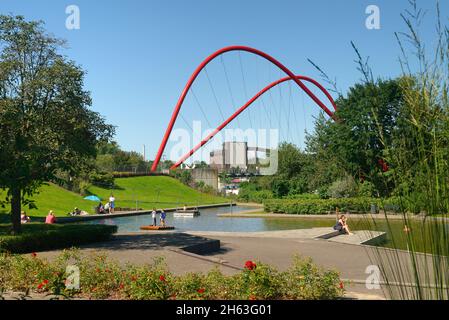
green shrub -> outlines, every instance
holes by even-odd
[[[291,214],[299,214],[310,215],[314,214],[318,215],[322,214],[326,214],[338,208],[342,211],[369,212],[372,203],[378,204],[379,200],[370,198],[341,198],[337,199],[331,198],[333,199],[276,199],[266,200],[264,203],[264,211],[269,212]]]
[[[241,296],[238,298],[249,299],[256,299],[260,300],[275,299],[278,297],[282,296],[281,291],[284,285],[283,280],[279,272],[274,268],[266,264],[258,262],[259,263],[254,263],[252,268],[245,267],[244,271],[238,276],[238,285]],[[250,260],[246,263],[252,262]]]
[[[112,173],[104,172],[94,171],[89,174],[89,179],[90,181],[93,185],[105,188],[113,188],[114,186],[114,176]]]
[[[358,191],[358,195],[362,197],[372,197],[376,196],[376,190],[374,184],[368,181],[365,181],[359,185]]]
[[[36,223],[23,225],[23,233],[19,235],[8,235],[9,225],[0,224],[0,252],[23,253],[56,249],[66,248],[94,242],[105,241],[109,239],[113,233],[117,232],[117,226],[105,225],[74,224],[60,225],[48,225]]]
[[[318,299],[322,300],[325,299],[335,299],[341,296],[344,290],[344,284],[340,280],[338,272],[330,270],[324,270],[314,265],[311,259],[301,259],[300,257],[296,256],[291,267],[282,274],[284,285],[282,288],[282,295],[288,299],[305,299],[309,300]]]
[[[272,199],[273,195],[271,191],[267,190],[262,190],[258,191],[245,189],[241,189],[239,190],[238,199],[239,201],[248,202],[262,203],[267,199]]]
[[[317,190],[318,192],[319,198],[322,199],[327,199],[329,198],[328,187],[329,186],[322,186]]]
[[[173,290],[172,288],[173,284],[172,275],[168,272],[168,268],[163,258],[157,257],[153,261],[153,263],[142,267],[138,267],[130,265],[127,268],[122,284],[123,291],[126,297],[133,300],[165,300],[169,298]]]
[[[383,200],[377,198],[361,197],[356,198],[341,198],[319,199],[269,199],[264,202],[264,211],[269,212],[287,214],[320,215],[335,211],[336,208],[339,208],[340,212],[344,212],[348,211],[352,212],[367,213],[371,212],[371,205],[374,204],[382,211],[386,211],[390,213],[397,213],[405,211],[416,213],[407,207],[407,203],[402,200],[404,199],[394,198]]]
[[[348,176],[344,178],[336,181],[332,183],[329,187],[327,191],[329,196],[333,198],[346,198],[353,197],[357,195],[357,185],[354,180],[352,176]]]
[[[177,179],[182,183],[186,185],[190,185],[192,183],[193,179],[190,171],[188,170],[176,169],[178,170],[172,171],[171,170],[170,175],[176,179]]]
[[[319,194],[305,193],[301,194],[288,195],[285,199],[319,199],[321,198]]]

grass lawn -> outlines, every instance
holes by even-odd
[[[111,190],[98,187],[90,187],[89,192],[102,198],[104,204],[107,200],[112,192],[116,199],[116,206],[121,207],[125,207],[136,208],[136,203],[138,208],[149,209],[154,207],[161,208],[165,208],[183,205],[185,203],[191,205],[197,205],[228,202],[228,200],[224,198],[202,193],[186,186],[174,178],[162,176],[151,176],[145,177],[119,178],[115,179],[117,189]],[[95,202],[84,200],[81,195],[71,192],[53,184],[41,186],[40,192],[33,197],[38,209],[29,210],[25,209],[31,217],[42,217],[46,216],[49,210],[53,210],[57,216],[65,216],[76,207],[93,214],[93,207],[98,204]],[[0,214],[0,223],[9,221],[9,217],[6,213],[9,208],[5,208]],[[5,192],[0,191],[0,198],[4,198]]]

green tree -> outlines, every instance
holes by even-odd
[[[327,190],[327,187],[335,181],[344,177],[346,173],[341,163],[344,159],[339,158],[338,155],[334,154],[333,146],[331,142],[332,138],[329,136],[333,135],[329,127],[333,125],[333,120],[326,118],[322,111],[316,119],[314,127],[314,131],[311,135],[309,132],[306,136],[306,152],[310,154],[313,170],[313,174],[309,175],[309,186],[311,190]]]
[[[66,171],[73,177],[92,162],[92,158],[96,155],[96,146],[99,141],[108,139],[114,134],[114,127],[107,125],[99,114],[90,110],[91,100],[89,92],[83,89],[84,70],[58,52],[65,42],[46,33],[41,22],[28,22],[21,16],[10,16],[0,15],[0,174],[0,187],[8,190],[8,200],[11,206],[11,217],[14,234],[21,233],[20,213],[23,200],[32,195],[41,184],[53,178],[57,170]]]
[[[356,85],[350,89],[347,97],[341,97],[336,101],[338,108],[336,114],[339,121],[332,121],[320,122],[322,126],[318,128],[318,135],[309,139],[309,149],[319,157],[325,153],[329,153],[325,159],[329,161],[329,156],[333,158],[333,167],[336,163],[346,172],[358,180],[367,180],[373,183],[380,195],[388,195],[393,189],[392,181],[388,179],[388,165],[385,161],[385,154],[386,146],[392,145],[395,137],[399,134],[398,119],[403,107],[403,92],[400,85],[401,79],[395,80],[381,80]]]

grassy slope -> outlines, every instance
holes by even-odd
[[[223,198],[201,193],[184,185],[177,180],[169,177],[158,176],[154,177],[119,178],[115,180],[118,189],[112,190],[96,187],[91,187],[89,191],[103,199],[103,202],[107,201],[112,191],[116,199],[116,205],[122,207],[130,207],[135,208],[137,199],[139,208],[150,209],[155,206],[159,208],[166,208],[184,204],[185,203],[194,205],[226,202],[227,200]],[[68,191],[55,185],[51,184],[41,188],[39,193],[33,197],[38,208],[34,210],[29,211],[30,216],[45,216],[49,210],[53,210],[57,216],[64,216],[76,206],[83,210],[92,213],[94,207],[97,203],[90,201],[84,200],[82,196]],[[0,191],[0,197],[4,197],[5,193]]]
[[[90,201],[84,200],[83,197],[77,194],[66,190],[54,184],[43,185],[39,190],[39,193],[34,195],[32,199],[34,200],[38,208],[29,211],[26,207],[22,208],[31,216],[38,216],[42,217],[47,215],[49,210],[53,210],[57,216],[65,216],[70,211],[77,207],[81,208],[82,210],[91,211],[95,203]],[[5,192],[0,192],[0,197],[4,198]],[[5,208],[4,211],[8,211],[9,208]]]
[[[165,208],[183,205],[184,203],[192,205],[218,203],[226,202],[227,200],[223,198],[201,193],[184,185],[176,179],[162,176],[157,176],[153,177],[140,177],[115,179],[118,189],[112,190],[108,190],[97,187],[91,187],[89,191],[105,200],[113,193],[118,206],[136,208],[136,199],[139,208],[150,209],[154,206],[158,208],[164,207]]]

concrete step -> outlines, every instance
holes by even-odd
[[[354,244],[361,245],[359,244],[370,245],[376,245],[385,241],[386,239],[386,232],[374,231],[363,230],[359,231],[353,231],[353,235],[340,234],[339,232],[338,235],[328,238],[329,241],[348,244]]]

